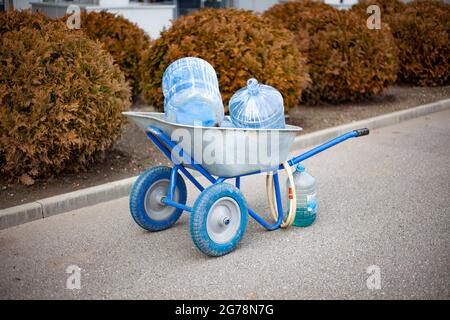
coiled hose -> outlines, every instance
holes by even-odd
[[[282,221],[281,227],[286,228],[292,225],[294,221],[296,212],[296,192],[295,187],[294,180],[291,168],[287,161],[282,163],[285,170],[288,176],[290,186],[288,187],[289,203],[289,211],[287,214],[286,220]],[[274,185],[273,172],[269,172],[266,177],[266,186],[267,196],[269,203],[269,207],[272,215],[276,222],[278,219],[278,212],[275,199],[276,198]]]

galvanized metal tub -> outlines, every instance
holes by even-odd
[[[148,126],[156,127],[179,146],[212,175],[222,177],[234,177],[260,171],[270,171],[287,159],[290,148],[296,136],[303,129],[299,127],[288,125],[283,129],[261,129],[214,127],[207,127],[183,125],[166,121],[163,113],[149,112],[123,112],[124,115],[131,119],[145,132]],[[187,167],[193,167],[181,159],[174,153],[174,160],[181,162]]]

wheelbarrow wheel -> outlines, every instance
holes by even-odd
[[[234,250],[241,240],[245,232],[247,221],[247,207],[246,202],[240,190],[232,185],[225,183],[220,183],[209,187],[204,190],[197,199],[194,205],[190,220],[190,231],[192,239],[197,248],[204,253],[210,256],[222,256]]]
[[[179,218],[183,210],[162,204],[161,199],[167,195],[170,181],[171,172],[171,168],[164,166],[157,166],[149,169],[140,175],[132,187],[130,195],[130,209],[132,217],[137,224],[144,229],[151,231],[158,231],[166,229],[172,226]],[[173,197],[174,201],[182,204],[186,204],[187,195],[186,186],[184,180],[178,173],[175,191]]]

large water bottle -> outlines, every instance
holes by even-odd
[[[216,126],[222,122],[224,115],[224,107],[219,89],[217,76],[213,67],[206,61],[202,59],[193,57],[185,57],[177,60],[168,66],[163,75],[162,86],[163,87],[165,116],[168,121],[189,125]]]
[[[284,105],[282,96],[279,91],[270,86],[259,84],[257,80],[253,78],[247,81],[247,86],[238,90],[232,97],[229,104],[229,109],[231,120],[235,127],[246,128],[285,128]]]
[[[315,221],[317,212],[316,191],[316,185],[314,177],[307,173],[302,165],[298,164],[294,173],[293,172],[294,181],[296,192],[296,213],[293,225],[297,227],[306,227],[310,225]],[[290,184],[288,179],[287,184],[288,189]]]

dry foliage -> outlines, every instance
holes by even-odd
[[[103,12],[93,12],[87,13],[83,12],[81,15],[81,30],[92,39],[98,40],[103,43],[105,48],[113,57],[116,62],[124,73],[127,80],[129,81],[135,95],[140,92],[139,84],[140,82],[141,65],[144,51],[149,49],[150,45],[150,38],[136,25],[123,17],[102,11]]]
[[[301,1],[275,5],[263,14],[273,20],[276,25],[287,28],[296,34],[297,43],[300,49],[308,57],[308,69],[312,80],[312,84],[305,93],[304,98],[312,102],[320,99],[335,103],[347,101],[357,101],[378,93],[395,81],[398,68],[398,52],[392,35],[388,26],[384,24],[381,30],[371,30],[367,28],[366,19],[360,15],[347,10],[337,10],[321,2],[309,1]]]
[[[100,44],[89,39],[80,32],[67,30],[63,23],[27,13],[12,12],[0,15],[1,34],[0,65],[0,173],[25,184],[31,184],[34,178],[56,174],[64,169],[75,170],[86,168],[95,158],[108,148],[119,134],[123,118],[119,112],[128,108],[130,100],[130,89],[119,67],[114,65],[111,55],[101,48]],[[29,25],[23,21],[31,21]]]
[[[44,32],[50,27],[53,29],[63,30],[67,29],[66,28],[65,24],[56,20],[47,17],[41,13],[35,13],[33,14],[29,11],[10,10],[7,14],[0,11],[0,36],[9,31],[15,31],[19,30],[23,27],[32,28],[39,31]]]
[[[450,5],[440,1],[414,1],[408,4],[403,12],[396,15],[390,23],[400,51],[400,58],[401,64],[400,75],[400,79],[404,81],[422,86],[435,86],[446,85],[450,83],[450,44],[449,40],[450,32]]]
[[[293,36],[289,31],[282,28],[274,28],[269,21],[264,18],[259,17],[248,11],[232,9],[205,9],[187,16],[181,17],[174,21],[171,28],[162,32],[161,37],[156,40],[145,61],[142,89],[148,103],[162,109],[163,105],[163,98],[161,83],[164,71],[169,64],[179,58],[187,56],[192,56],[202,58],[209,62],[215,69],[218,75],[220,88],[225,107],[234,92],[245,85],[248,78],[255,77],[261,83],[272,85],[280,91],[284,98],[286,110],[298,104],[298,100],[308,80],[304,64],[305,60],[299,51],[293,43]]]

